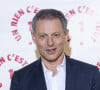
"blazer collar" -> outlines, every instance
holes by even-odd
[[[39,84],[40,85],[36,87],[39,88],[36,90],[47,90],[46,83],[43,70],[41,58],[40,58],[37,63],[36,65],[37,67],[35,68],[38,70],[34,73],[37,73],[38,78],[36,82]],[[65,82],[66,86],[65,84],[65,90],[71,90],[72,86],[71,83],[72,85],[72,79],[71,81],[72,73],[72,64],[70,59],[65,55],[66,59],[66,84]],[[38,83],[38,82],[39,82],[40,83]]]
[[[42,65],[41,58],[40,58],[37,63],[37,68],[36,66],[37,71],[36,74],[37,72],[37,77],[38,77],[36,82],[37,82],[39,86],[38,85],[36,90],[47,90],[46,83],[45,79]]]
[[[65,90],[71,90],[72,86],[72,79],[71,81],[72,73],[72,64],[70,59],[66,56],[66,80],[65,87],[66,85]]]

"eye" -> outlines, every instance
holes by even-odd
[[[61,36],[60,35],[59,33],[56,33],[52,36],[57,37]]]
[[[44,34],[43,35],[39,35],[40,39],[44,39],[48,36]]]
[[[42,38],[46,36],[44,35],[40,35],[41,38],[42,36]]]

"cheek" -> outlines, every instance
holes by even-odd
[[[38,40],[37,43],[36,41],[37,48],[42,49],[46,47],[46,43],[43,41]]]
[[[58,46],[62,46],[60,47],[64,46],[65,40],[63,39],[59,40],[56,40],[56,45]]]

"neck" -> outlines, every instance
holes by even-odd
[[[62,54],[57,60],[51,61],[46,60],[41,57],[44,64],[47,69],[52,71],[53,73],[53,77],[57,72],[57,66],[61,64],[63,62],[64,54]]]

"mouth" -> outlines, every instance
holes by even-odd
[[[45,51],[49,54],[54,54],[56,52],[56,48],[51,48],[53,49],[48,49]]]

